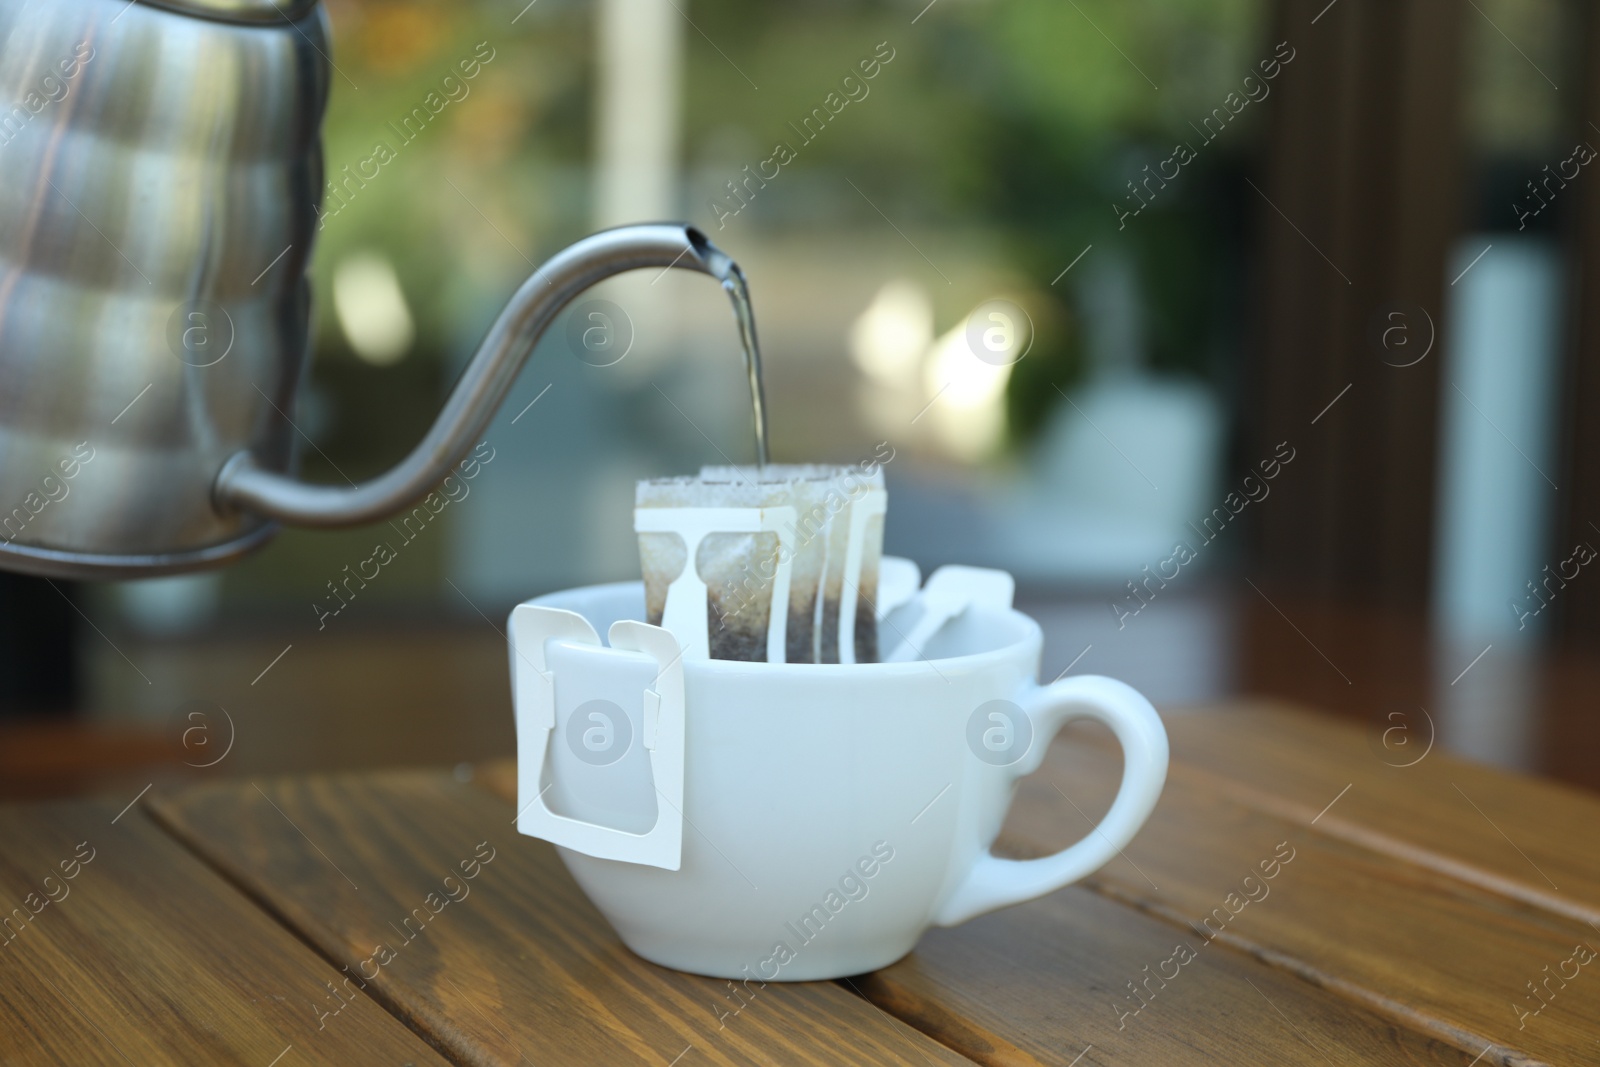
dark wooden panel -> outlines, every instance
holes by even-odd
[[[1491,1064],[1596,1062],[1600,1001],[1584,992],[1585,966],[1568,990],[1555,981],[1550,1005],[1530,1020],[1520,1020],[1515,1009],[1539,1006],[1524,983],[1542,981],[1569,959],[1578,943],[1600,947],[1600,933],[1578,918],[1452,875],[1457,873],[1370,848],[1359,836],[1327,834],[1317,810],[1335,799],[1337,787],[1311,807],[1294,786],[1280,813],[1261,803],[1245,803],[1217,786],[1218,776],[1187,771],[1181,754],[1157,811],[1133,844],[1086,883],[1091,889],[1164,920],[1189,936],[1210,937],[1353,1004]],[[1117,766],[1097,744],[1057,745],[1040,774],[1024,782],[1007,829],[1007,844],[1029,855],[1059,845],[1083,829],[1113,785]],[[1358,770],[1349,755],[1306,746],[1285,770],[1318,762],[1337,768],[1348,783]],[[1372,829],[1398,839],[1417,807],[1394,805],[1374,813]],[[1285,847],[1295,853],[1257,902],[1245,903],[1246,893],[1262,894],[1259,867]],[[1264,761],[1243,762],[1232,772],[1237,786],[1270,795],[1274,786],[1258,786]],[[1468,868],[1474,844],[1465,856],[1448,841],[1435,841],[1439,854]],[[1557,803],[1548,814],[1553,821],[1570,817]],[[1080,817],[1065,797],[1085,810]]]
[[[163,729],[111,719],[29,719],[13,722],[0,721],[0,802],[37,801],[72,796],[134,794],[153,780],[175,779],[185,771],[181,729]]]
[[[264,1067],[269,1064],[444,1063],[428,1046],[369,998],[357,996],[339,1016],[322,1025],[315,1008],[344,977],[158,828],[136,807],[119,816],[119,804],[62,804],[0,808],[0,1062],[7,1064],[195,1064]]]
[[[366,990],[463,1063],[612,1064],[616,1063],[690,1064],[953,1064],[967,1062],[834,983],[766,985],[734,1016],[727,983],[661,969],[632,955],[574,884],[549,845],[514,832],[512,805],[444,775],[420,773],[262,783],[265,794],[248,785],[209,786],[184,792],[156,806],[168,827],[210,858],[328,957],[354,969],[385,945],[392,955]],[[409,939],[398,925],[465,860],[471,860],[481,845],[491,856],[459,901],[442,904],[435,919]]]
[[[1258,571],[1274,583],[1324,595],[1364,595],[1407,606],[1425,601],[1430,570],[1438,381],[1447,253],[1458,223],[1460,22],[1469,9],[1454,0],[1344,0],[1327,6],[1279,0],[1276,35],[1297,51],[1278,81],[1257,221],[1260,266],[1254,344],[1256,369],[1242,411],[1247,464],[1268,457],[1283,440],[1297,449],[1295,464],[1274,484],[1273,501],[1255,513]],[[1389,309],[1403,305],[1413,353],[1438,334],[1431,356],[1410,367],[1387,366],[1373,333]]]
[[[1219,598],[1217,610],[1231,612],[1234,691],[1251,697],[1230,698],[1229,707],[1250,700],[1276,701],[1295,709],[1312,708],[1357,722],[1380,721],[1386,725],[1409,718],[1422,734],[1427,728],[1419,709],[1450,708],[1450,681],[1471,663],[1483,646],[1470,647],[1448,658],[1448,669],[1440,670],[1443,657],[1429,637],[1426,613],[1376,611],[1326,600],[1274,595],[1272,605],[1240,582],[1232,599]],[[1505,753],[1506,760],[1527,761],[1526,772],[1600,791],[1600,717],[1594,713],[1600,686],[1600,658],[1577,649],[1518,649],[1499,640],[1475,671],[1487,669],[1498,674],[1497,689],[1503,704],[1491,718],[1520,741]],[[1181,663],[1189,648],[1170,644],[1173,662]],[[1080,642],[1056,660],[1061,667],[1083,647]],[[1401,763],[1399,752],[1388,758]],[[1387,718],[1397,711],[1402,720]]]
[[[79,595],[75,583],[6,572],[0,574],[0,602],[8,609],[0,615],[0,720],[14,716],[47,713],[65,714],[75,707],[80,699],[78,634],[83,623],[71,598]]]
[[[1582,182],[1577,189],[1578,207],[1570,241],[1572,331],[1563,401],[1563,474],[1558,477],[1564,489],[1562,514],[1553,549],[1553,560],[1565,560],[1580,541],[1600,550],[1600,421],[1595,412],[1600,409],[1600,190],[1591,182]],[[1556,613],[1559,624],[1568,641],[1592,651],[1600,635],[1600,582],[1585,574],[1561,591]],[[1600,10],[1593,4],[1579,5],[1584,21],[1585,46],[1581,49],[1583,81],[1574,137],[1591,145],[1600,144],[1590,120],[1600,115]]]

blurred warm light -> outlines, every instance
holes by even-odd
[[[983,408],[999,404],[1012,369],[1009,364],[997,366],[978,358],[969,347],[965,319],[960,324],[939,338],[935,344],[923,376],[924,386],[930,398],[944,390],[938,403],[957,409],[967,410]]]
[[[956,459],[974,461],[984,457],[1000,444],[1005,428],[1003,400],[1012,365],[994,365],[978,358],[969,347],[964,317],[961,323],[936,340],[928,356],[923,376],[923,386],[932,406],[929,414],[933,429],[943,447]]]
[[[969,347],[966,316],[951,330],[935,339],[933,301],[926,290],[914,282],[896,279],[883,287],[853,324],[850,335],[851,356],[870,381],[861,384],[860,398],[866,420],[881,430],[920,423],[941,452],[962,463],[985,459],[1000,443],[1005,430],[1004,395],[1011,368],[982,360]]]
[[[358,357],[371,364],[383,366],[398,362],[410,348],[415,336],[414,324],[396,273],[388,259],[373,253],[360,253],[342,260],[334,270],[333,293],[336,316],[345,336]]]
[[[538,118],[544,102],[537,92],[523,85],[509,88],[484,77],[472,91],[472,95],[463,101],[451,131],[452,147],[477,164],[500,162],[509,157]]]
[[[432,4],[383,0],[381,3],[360,3],[361,19],[358,46],[367,65],[386,74],[404,74],[414,71],[432,58],[441,42],[448,39],[448,9]]]
[[[916,369],[933,341],[933,308],[931,299],[922,287],[910,281],[894,280],[885,285],[853,324],[850,335],[851,354],[857,365],[873,379],[892,385],[914,384]]]

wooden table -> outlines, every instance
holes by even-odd
[[[427,771],[229,783],[153,790],[137,799],[0,807],[0,950],[0,1062],[67,1064],[534,1064],[1061,1064],[1600,1064],[1600,836],[1600,797],[1455,761],[1435,749],[1413,765],[1356,727],[1303,712],[1258,705],[1168,716],[1175,763],[1157,813],[1126,853],[1081,886],[926,937],[914,954],[884,971],[839,982],[768,986],[741,999],[724,983],[663,970],[633,957],[572,883],[550,846],[514,833],[509,766],[482,767],[471,781]],[[1080,835],[1105,808],[1120,766],[1109,740],[1075,726],[1022,788],[1001,843],[1010,855],[1042,854]],[[476,873],[464,895],[443,882],[464,863]]]

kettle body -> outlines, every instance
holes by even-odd
[[[317,0],[0,0],[0,402],[0,568],[81,579],[145,577],[221,565],[268,541],[280,522],[332,528],[376,521],[416,504],[476,443],[542,335],[572,298],[606,277],[640,268],[683,269],[711,275],[730,293],[744,344],[762,461],[765,457],[759,360],[746,283],[737,265],[694,228],[680,223],[638,224],[595,233],[554,254],[518,288],[487,333],[421,442],[389,470],[365,483],[320,487],[296,480],[295,398],[308,367],[311,303],[307,278],[324,183],[320,131],[333,67],[326,16]]]
[[[0,565],[50,574],[144,575],[224,562],[269,538],[276,523],[259,513],[215,507],[211,482],[228,457],[247,450],[264,467],[287,472],[294,458],[293,395],[305,370],[311,307],[306,277],[323,181],[320,130],[330,80],[326,20],[315,2],[252,0],[0,0],[0,279],[0,546]]]

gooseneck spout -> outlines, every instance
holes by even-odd
[[[259,466],[249,451],[231,456],[218,475],[212,493],[219,509],[245,509],[289,524],[318,527],[352,526],[381,519],[409,507],[437,486],[480,438],[536,344],[563,308],[587,288],[613,275],[640,268],[687,269],[709,274],[723,283],[740,307],[744,294],[743,278],[736,264],[695,228],[676,223],[618,227],[586,237],[547,260],[518,290],[493,325],[425,437],[399,464],[375,479],[350,487],[312,485]],[[757,367],[751,368],[758,420],[762,419]]]

